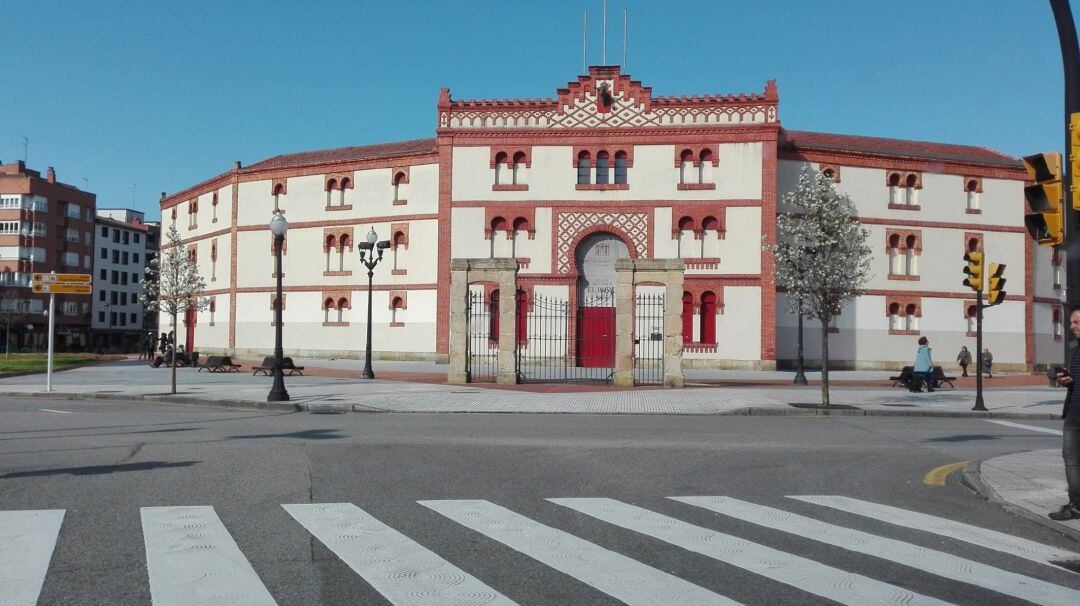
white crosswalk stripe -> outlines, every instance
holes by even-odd
[[[32,606],[36,604],[44,582],[65,514],[65,510],[27,510],[23,511],[0,511],[0,606]]]
[[[615,500],[602,498],[567,498],[548,500],[612,524],[656,538],[680,547],[832,600],[844,604],[863,606],[874,604],[889,605],[942,605],[947,603],[859,575],[847,572],[794,555],[783,552],[736,537],[686,523],[673,518]]]
[[[700,497],[670,497],[675,500],[700,507],[758,525],[782,531],[852,551],[891,561],[949,579],[970,584],[1045,606],[1074,606],[1080,603],[1080,591],[1056,585],[942,552],[844,527],[822,522],[778,509],[757,505],[729,497],[704,496]]]
[[[797,500],[832,508],[899,526],[932,533],[1045,564],[1058,560],[1080,559],[1080,553],[1045,545],[1019,537],[931,515],[842,496],[807,495],[788,497]]]
[[[354,505],[346,503],[282,505],[286,511],[394,605],[485,606],[512,606],[516,603],[409,538],[386,525]]]
[[[183,506],[179,507],[149,507],[141,509],[141,516],[151,597],[154,606],[192,606],[228,604],[238,606],[272,606],[276,603],[234,541],[211,506]]]
[[[419,501],[419,503],[464,526],[487,536],[632,606],[678,605],[682,604],[731,606],[738,603],[625,556],[515,513],[507,509],[484,500]]]

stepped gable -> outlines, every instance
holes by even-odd
[[[328,164],[430,153],[436,152],[434,137],[403,141],[382,143],[370,145],[337,148],[278,155],[261,161],[244,168],[244,172],[270,169],[277,169],[311,165]]]
[[[819,151],[848,153],[856,155],[869,155],[944,161],[991,166],[1024,171],[1023,163],[1016,158],[984,147],[864,136],[788,130],[783,128],[780,139],[780,148],[782,153],[794,154]]]
[[[619,66],[591,66],[588,73],[556,91],[556,98],[453,100],[447,88],[441,89],[439,103],[439,125],[441,129],[500,128],[594,128],[619,127],[707,126],[776,123],[777,119],[778,91],[775,81],[769,80],[763,93],[718,94],[667,96],[654,97],[651,88],[621,72]]]

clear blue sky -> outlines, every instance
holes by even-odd
[[[281,153],[433,136],[438,89],[448,85],[456,98],[547,97],[581,72],[582,12],[589,10],[589,63],[600,64],[600,0],[532,2],[483,1],[299,2],[284,8],[261,2],[69,2],[0,0],[0,158],[5,164],[23,157],[23,136],[28,136],[31,168],[55,167],[61,180],[97,193],[101,207],[130,206],[135,181],[135,207],[156,218],[159,191],[173,192],[229,169],[234,159],[247,164]],[[767,79],[779,81],[781,121],[787,128],[983,145],[1014,155],[1064,148],[1061,53],[1046,0],[908,0],[902,3],[834,0],[647,2],[610,0],[608,63],[621,62],[622,8],[630,8],[628,72],[660,94],[761,92]]]

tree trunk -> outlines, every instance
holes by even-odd
[[[175,334],[175,332],[177,325],[177,314],[175,311],[172,315],[173,334],[174,334],[173,342],[171,345],[171,394],[176,394],[176,371],[177,349],[176,341],[178,340]],[[168,342],[166,347],[169,347]]]
[[[11,332],[10,327],[6,327],[5,353],[5,357],[10,359],[11,347],[12,349],[11,338]]]
[[[829,394],[829,372],[828,361],[829,357],[828,350],[829,322],[828,316],[822,318],[822,328],[821,365],[821,403],[822,407],[829,407],[830,403]]]

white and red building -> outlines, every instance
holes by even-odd
[[[794,131],[780,126],[778,89],[773,81],[756,94],[661,97],[612,66],[600,66],[558,90],[554,99],[454,100],[446,88],[438,96],[435,138],[282,155],[234,169],[161,199],[163,230],[174,224],[193,249],[209,288],[210,308],[186,318],[177,335],[198,351],[262,356],[272,352],[274,272],[269,220],[277,206],[291,222],[284,250],[284,342],[296,356],[354,356],[365,347],[367,282],[355,245],[372,228],[392,245],[375,271],[372,339],[377,358],[445,360],[448,353],[450,259],[505,256],[519,260],[518,282],[527,297],[541,294],[579,303],[595,250],[637,258],[683,258],[686,263],[684,305],[685,366],[706,368],[770,368],[789,365],[795,356],[795,321],[773,282],[773,265],[761,242],[775,239],[775,218],[801,170],[827,171],[857,204],[858,220],[870,227],[875,271],[867,292],[838,317],[830,351],[843,367],[893,368],[912,359],[917,335],[929,336],[939,361],[949,363],[963,344],[973,350],[972,293],[962,285],[962,256],[971,246],[1007,267],[1008,301],[986,312],[985,340],[998,367],[1020,369],[1060,359],[1062,324],[1058,310],[1061,270],[1049,250],[1032,246],[1023,229],[1025,171],[1018,159],[980,147]],[[819,330],[807,321],[807,357],[817,356]]]

